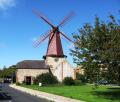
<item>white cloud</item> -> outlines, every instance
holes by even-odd
[[[0,8],[1,10],[5,10],[9,8],[10,7],[14,7],[16,4],[16,0],[0,0]]]

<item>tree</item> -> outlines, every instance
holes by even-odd
[[[91,82],[94,82],[98,80],[98,78],[101,79],[103,78],[107,80],[111,83],[115,83],[119,84],[120,70],[120,20],[116,20],[114,16],[110,14],[109,19],[107,22],[102,21],[97,17],[96,17],[94,26],[88,23],[83,26],[79,31],[80,34],[74,34],[73,37],[75,42],[73,51],[72,49],[71,52],[72,56],[73,54],[74,62],[78,65],[82,65],[82,68],[84,68],[86,78]]]
[[[10,77],[14,76],[12,75],[15,74],[16,69],[16,65],[13,65],[7,68],[4,66],[2,70],[0,72],[0,78]]]

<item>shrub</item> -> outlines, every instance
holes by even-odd
[[[72,77],[65,77],[63,81],[63,84],[66,85],[74,85],[75,83],[75,82]]]
[[[75,80],[75,85],[84,85],[87,84],[80,81],[82,80]]]
[[[42,74],[37,76],[34,80],[34,84],[42,83],[44,85],[55,84],[59,83],[58,82],[57,78],[50,73],[44,73]]]
[[[18,86],[22,84],[18,82],[16,82],[16,86],[17,84]]]
[[[79,80],[75,80],[75,85],[81,85],[81,81]]]
[[[81,81],[81,83],[83,83],[87,82],[87,81],[84,75],[77,73],[76,74],[76,79]]]
[[[26,84],[26,83],[25,79],[23,82],[22,80],[22,84]]]

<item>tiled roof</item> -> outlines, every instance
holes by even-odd
[[[23,61],[22,61],[18,63],[17,64],[17,68],[20,69],[40,69],[47,68],[48,70],[49,66],[47,65],[46,64],[44,60],[25,60]]]

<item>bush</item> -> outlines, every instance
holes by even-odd
[[[81,81],[79,80],[75,80],[75,85],[81,85]]]
[[[25,79],[23,82],[22,80],[22,84],[26,84],[26,83]]]
[[[77,73],[76,74],[76,79],[81,81],[81,83],[83,83],[87,82],[87,81],[84,75]]]
[[[84,83],[79,80],[75,80],[75,85],[85,85],[87,83]]]
[[[37,76],[34,80],[34,84],[42,83],[44,85],[55,84],[59,83],[58,82],[57,78],[50,73],[44,73],[42,74]]]
[[[22,84],[18,82],[16,82],[16,86],[17,84],[18,86]]]
[[[75,83],[75,82],[72,77],[65,77],[63,81],[63,84],[66,85],[74,85]]]

